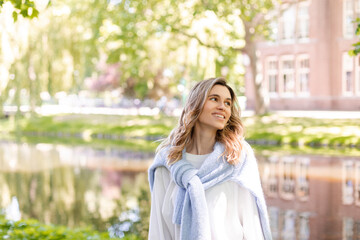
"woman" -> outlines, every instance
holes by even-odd
[[[263,239],[267,240],[271,237],[265,202],[261,186],[257,165],[252,149],[243,139],[243,128],[240,118],[239,109],[235,94],[223,78],[212,78],[198,83],[191,89],[188,99],[177,126],[158,148],[154,162],[149,170],[149,179],[152,198],[149,235],[149,240],[238,240],[243,239],[252,240]]]

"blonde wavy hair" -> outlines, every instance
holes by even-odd
[[[177,126],[173,129],[168,137],[164,139],[157,149],[157,152],[170,145],[169,153],[167,159],[169,165],[173,164],[182,158],[182,152],[185,147],[192,143],[193,139],[192,137],[196,121],[198,120],[210,92],[215,85],[226,86],[230,93],[232,101],[231,108],[231,115],[226,125],[223,129],[217,131],[216,137],[216,141],[224,144],[225,148],[224,154],[228,163],[235,165],[240,162],[240,156],[242,148],[242,141],[244,133],[243,125],[240,119],[240,108],[235,94],[232,88],[229,86],[224,78],[218,77],[220,78],[211,78],[198,82],[190,91],[187,101],[183,110]]]

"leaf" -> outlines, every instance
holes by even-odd
[[[12,16],[13,16],[14,22],[16,22],[18,17],[18,16],[17,12],[13,11]]]

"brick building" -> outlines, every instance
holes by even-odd
[[[258,42],[259,72],[262,79],[266,97],[269,103],[270,109],[279,110],[360,110],[360,62],[359,57],[350,57],[347,52],[352,48],[352,44],[360,40],[354,33],[356,27],[353,20],[360,16],[360,0],[295,0],[295,4],[284,4],[280,6],[285,9],[272,25],[274,42]],[[247,78],[246,83],[247,106],[254,109],[254,97],[252,83]]]

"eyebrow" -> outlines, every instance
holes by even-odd
[[[209,97],[215,96],[220,98],[220,95],[216,94],[210,94]],[[232,99],[230,98],[226,98],[226,100],[228,100],[232,101]]]

